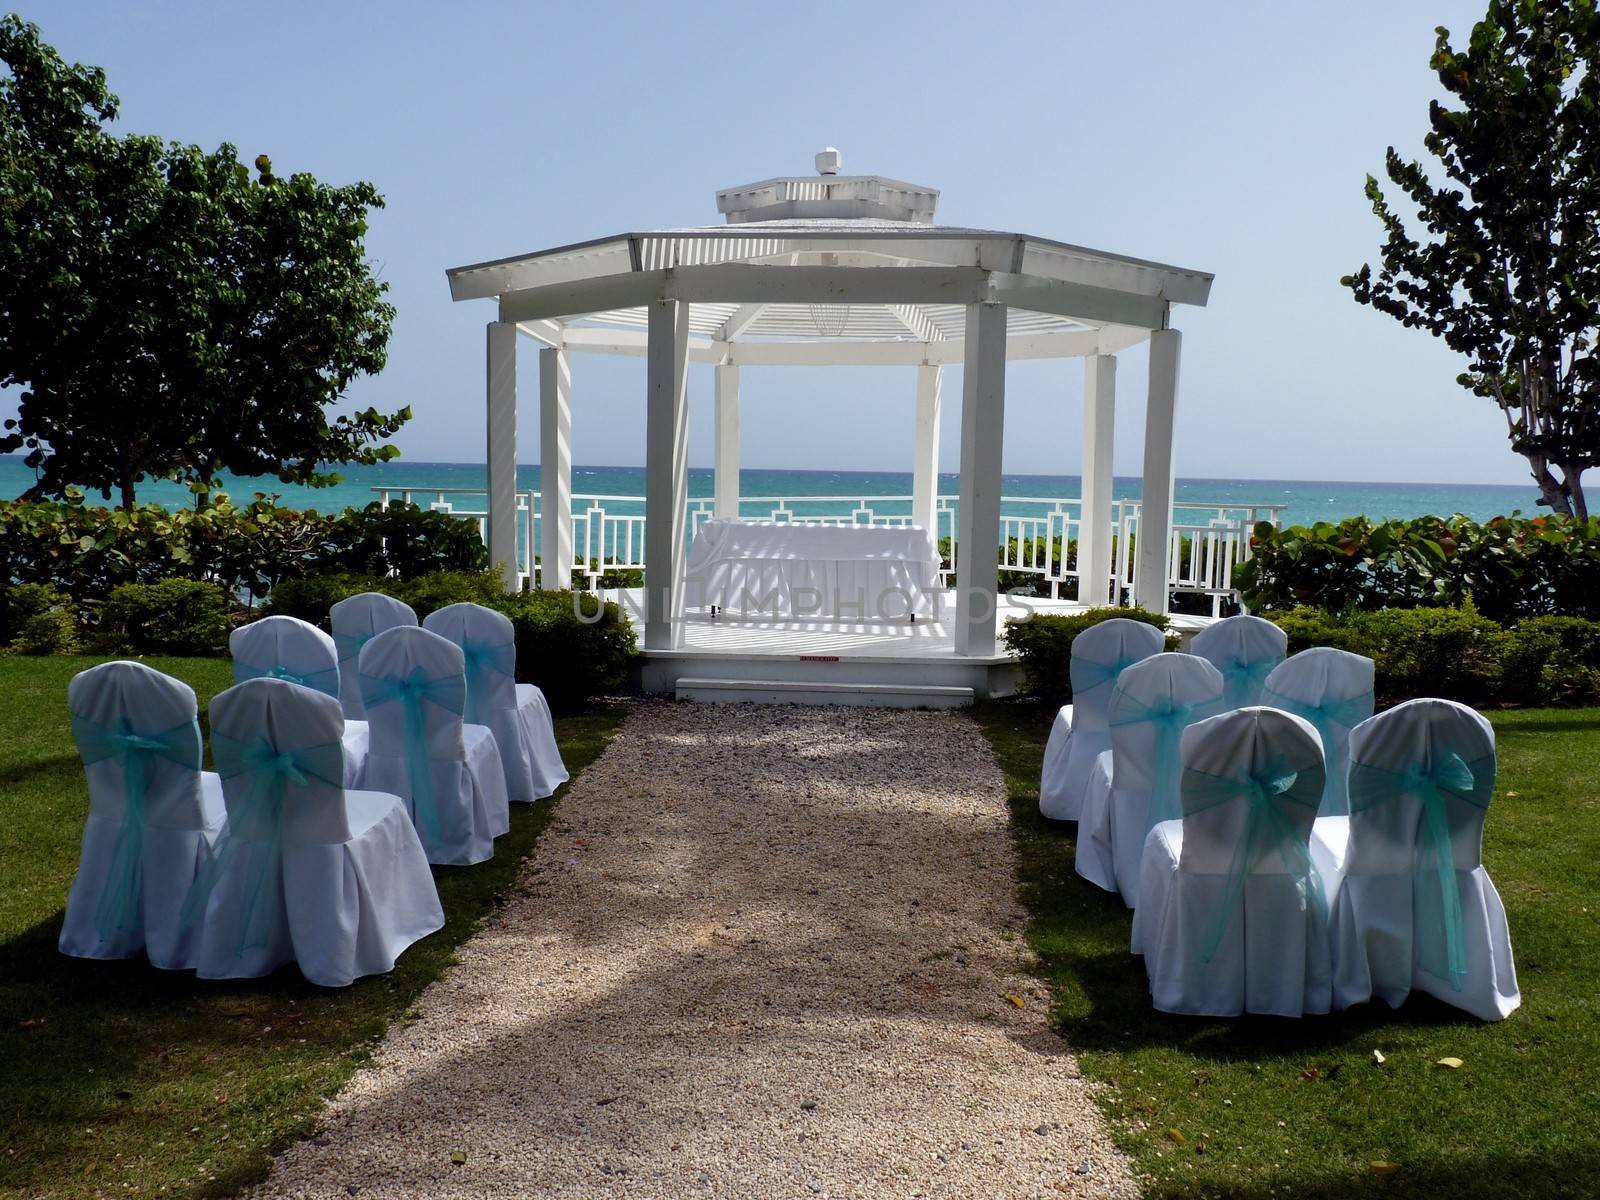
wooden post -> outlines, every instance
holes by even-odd
[[[989,301],[967,305],[961,435],[961,481],[957,573],[957,606],[954,640],[957,655],[980,657],[994,655],[996,640],[996,609],[1007,332],[1006,307],[1001,303]]]
[[[740,384],[739,366],[730,364],[715,366],[715,515],[720,518],[735,518],[739,517],[740,465]]]
[[[937,540],[939,533],[937,522],[938,462],[940,439],[942,392],[942,367],[924,364],[917,367],[917,381],[912,522],[929,530]]]
[[[644,646],[650,649],[672,649],[680,645],[687,513],[687,407],[686,384],[689,305],[672,300],[656,300],[648,304],[645,569],[646,611]]]
[[[1113,446],[1114,441],[1116,357],[1109,355],[1096,355],[1085,358],[1081,459],[1082,495],[1078,541],[1079,603],[1101,606],[1107,602],[1112,565]]]
[[[1169,546],[1174,488],[1174,438],[1181,335],[1177,330],[1154,330],[1149,341],[1149,370],[1140,515],[1136,532],[1135,603],[1152,613],[1169,612]]]
[[[564,350],[549,348],[540,351],[541,463],[541,499],[542,561],[539,579],[541,588],[556,590],[572,587],[574,555],[574,533],[572,513],[571,384],[570,362]]]
[[[515,324],[496,321],[487,325],[487,411],[486,448],[488,500],[487,539],[491,563],[498,570],[507,591],[519,591],[521,578],[518,557],[517,496],[517,411],[516,378],[517,329]],[[529,552],[531,561],[532,539],[530,527]]]

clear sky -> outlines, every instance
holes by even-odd
[[[1525,483],[1498,411],[1453,383],[1460,363],[1439,343],[1354,303],[1337,280],[1375,255],[1379,232],[1361,191],[1389,144],[1418,154],[1436,81],[1426,67],[1438,23],[1465,37],[1483,0],[1080,3],[855,2],[755,5],[329,2],[216,3],[212,0],[20,0],[20,9],[68,59],[105,66],[127,129],[271,157],[278,174],[307,170],[331,182],[371,179],[387,197],[368,243],[399,311],[386,372],[353,388],[351,401],[416,411],[396,441],[411,459],[483,461],[483,328],[493,305],[449,302],[445,268],[630,230],[717,222],[715,190],[776,175],[810,173],[816,149],[839,146],[847,173],[887,175],[940,188],[939,222],[1034,234],[1216,273],[1209,308],[1176,310],[1185,336],[1178,439],[1183,476]],[[743,385],[745,466],[829,469],[910,469],[914,378],[909,369],[746,370]],[[1018,364],[1009,369],[1005,465],[1008,473],[1077,473],[1082,367],[1072,363]],[[643,462],[643,361],[575,356],[575,461],[602,466]],[[1143,347],[1125,354],[1119,372],[1117,472],[1138,473],[1145,369]],[[709,367],[691,371],[691,463],[710,464]],[[524,350],[520,461],[538,460],[532,348]],[[947,402],[942,462],[957,463],[957,405]],[[959,398],[959,372],[949,372],[945,395]]]

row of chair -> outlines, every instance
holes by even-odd
[[[1418,699],[1373,718],[1371,660],[1323,647],[1285,658],[1283,632],[1258,618],[1236,616],[1196,636],[1193,655],[1163,653],[1159,633],[1138,622],[1111,620],[1080,635],[1073,649],[1074,704],[1058,715],[1040,787],[1044,815],[1078,818],[1077,871],[1135,908],[1133,950],[1145,954],[1155,1005],[1168,1011],[1231,1015],[1244,1011],[1299,1015],[1362,1003],[1376,995],[1397,1006],[1414,986],[1487,1019],[1503,1018],[1519,1003],[1503,907],[1480,861],[1483,816],[1494,790],[1494,733],[1480,715],[1450,701]],[[1086,772],[1073,764],[1091,753]]]
[[[391,969],[399,952],[444,923],[429,864],[479,862],[493,854],[493,839],[509,829],[508,778],[515,775],[519,800],[547,795],[566,778],[543,697],[514,683],[515,651],[502,615],[470,605],[430,618],[433,629],[402,623],[410,610],[376,594],[334,615],[336,629],[363,614],[343,671],[327,633],[292,618],[269,618],[238,630],[232,640],[235,686],[215,697],[209,710],[216,773],[201,772],[202,744],[193,689],[138,662],[112,662],[79,674],[68,688],[74,735],[85,763],[91,807],[59,945],[64,954],[118,959],[145,952],[154,965],[215,978],[258,977],[294,960],[309,980],[330,987]],[[360,705],[368,720],[347,720],[340,694]]]

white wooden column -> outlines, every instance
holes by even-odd
[[[740,384],[739,366],[730,364],[715,366],[715,515],[720,518],[735,518],[739,517],[740,463]]]
[[[1157,330],[1152,333],[1149,344],[1149,379],[1146,414],[1141,505],[1136,537],[1135,602],[1148,611],[1165,614],[1169,609],[1168,556],[1174,486],[1174,436],[1181,336],[1177,330]]]
[[[938,462],[940,444],[942,367],[924,364],[917,367],[917,381],[913,483],[912,522],[931,531],[937,541],[939,533],[937,522]]]
[[[574,554],[574,534],[572,514],[572,472],[571,369],[566,350],[547,348],[540,351],[541,475],[541,519],[542,563],[539,577],[540,587],[546,589],[569,589],[572,585]]]
[[[1107,604],[1112,566],[1112,541],[1113,465],[1116,357],[1109,355],[1096,355],[1085,358],[1081,459],[1082,501],[1078,540],[1079,602],[1094,605]]]
[[[674,649],[680,644],[687,512],[687,407],[686,384],[689,305],[671,299],[648,304],[645,574],[647,608],[644,643],[647,649]]]
[[[514,323],[492,322],[487,325],[487,410],[486,449],[488,501],[487,540],[491,564],[499,571],[507,591],[519,591],[517,503],[517,412],[516,377],[517,329]]]
[[[988,656],[994,654],[996,641],[996,603],[1006,357],[1006,308],[1002,303],[984,302],[967,305],[961,434],[961,468],[957,574],[957,609],[954,630],[955,652],[962,656]]]

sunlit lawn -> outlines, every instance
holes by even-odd
[[[69,678],[95,659],[0,657],[0,963],[0,1195],[227,1195],[264,1175],[270,1153],[309,1131],[320,1103],[363,1062],[389,1022],[405,1014],[423,987],[450,966],[455,948],[514,882],[516,868],[554,812],[554,803],[513,806],[512,832],[497,841],[495,859],[473,867],[435,869],[448,926],[405,952],[393,973],[332,992],[310,986],[292,966],[263,981],[201,982],[190,973],[158,971],[143,961],[98,963],[62,957],[54,948],[87,807],[82,771],[68,733],[65,698]],[[562,754],[574,774],[598,755],[621,723],[620,708],[557,721]],[[228,663],[210,659],[157,659],[150,664],[192,684],[203,712],[212,694],[228,685]]]
[[[1119,1142],[1134,1155],[1152,1196],[1404,1196],[1408,1197],[1600,1196],[1600,710],[1536,710],[1491,715],[1499,740],[1500,778],[1485,837],[1485,862],[1507,906],[1524,1006],[1506,1022],[1486,1025],[1422,996],[1395,1012],[1378,1003],[1345,1014],[1289,1020],[1255,1017],[1229,1021],[1168,1016],[1152,1010],[1141,960],[1128,953],[1129,915],[1120,900],[1084,882],[1073,870],[1075,825],[1046,822],[1036,812],[1039,769],[1048,728],[1046,715],[1025,705],[993,703],[977,710],[1009,780],[1023,896],[1032,914],[1031,940],[1042,975],[1054,988],[1056,1022],[1094,1080]],[[1447,1055],[1464,1061],[1458,1070],[1435,1065]]]

